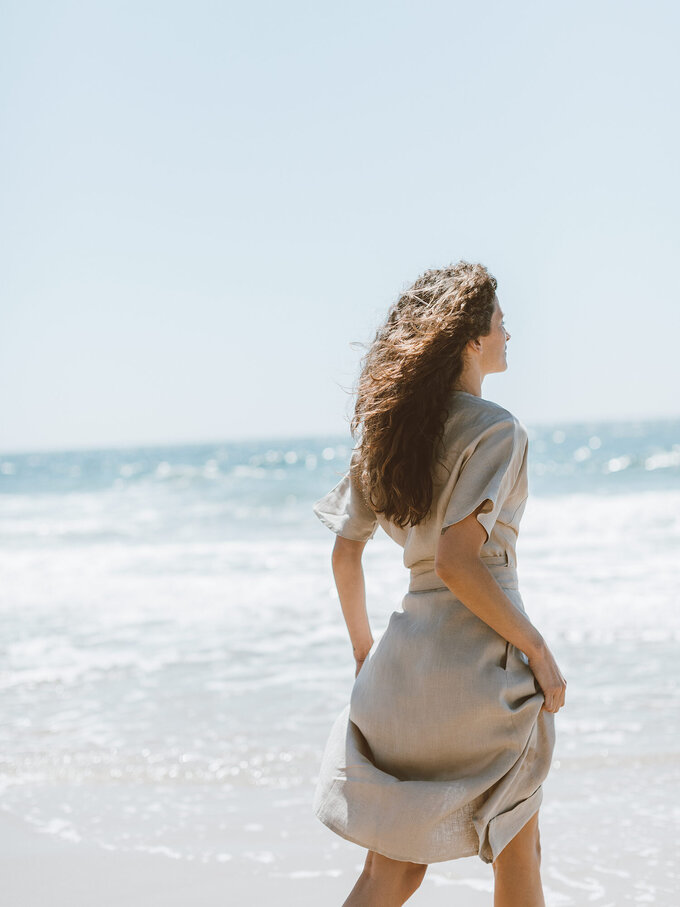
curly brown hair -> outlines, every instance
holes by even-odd
[[[352,465],[372,509],[400,527],[416,525],[424,520],[431,508],[433,493],[433,475],[447,416],[447,404],[464,367],[464,350],[469,341],[489,334],[497,282],[483,265],[462,260],[448,267],[426,271],[392,305],[361,363],[361,369],[356,388],[357,397],[350,425],[352,439],[361,438],[352,459]]]

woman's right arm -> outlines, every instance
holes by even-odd
[[[543,707],[548,711],[557,712],[565,703],[566,682],[544,638],[524,613],[513,605],[480,557],[481,548],[486,540],[486,532],[476,517],[483,504],[472,513],[446,528],[440,537],[435,559],[434,571],[464,605],[514,646],[526,654],[535,677],[544,694],[545,702]]]

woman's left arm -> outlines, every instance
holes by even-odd
[[[332,553],[332,569],[342,610],[352,645],[356,666],[355,677],[357,676],[374,642],[370,628],[366,607],[365,583],[362,562],[362,556],[367,540],[362,541],[349,539],[337,534]]]

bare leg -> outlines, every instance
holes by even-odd
[[[425,875],[428,865],[391,859],[369,849],[362,872],[342,907],[400,907],[416,891]]]
[[[495,879],[494,907],[545,907],[545,903],[540,876],[540,865],[541,853],[537,811],[518,833],[500,853],[492,865]]]

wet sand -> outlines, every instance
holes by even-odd
[[[247,903],[285,907],[340,905],[353,885],[362,864],[362,851],[348,844],[326,855],[335,868],[299,869],[291,861],[290,872],[270,871],[265,865],[255,872],[252,862],[218,864],[171,858],[164,855],[107,850],[96,844],[66,841],[34,830],[29,824],[5,813],[0,815],[0,844],[3,903],[15,907],[104,907],[148,907],[155,904],[164,907],[217,907]],[[467,907],[480,907],[491,903],[489,871],[466,860],[431,867],[421,888],[408,903],[438,906],[463,904]]]

